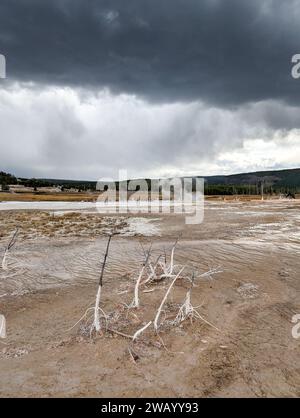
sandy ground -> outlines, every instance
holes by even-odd
[[[186,225],[182,216],[172,215],[106,217],[95,213],[75,213],[14,210],[0,211],[1,245],[3,249],[10,234],[19,226],[20,234],[17,244],[9,256],[7,272],[0,269],[0,313],[6,316],[8,337],[0,342],[0,396],[43,397],[53,396],[140,397],[243,397],[300,397],[300,340],[292,337],[292,317],[300,312],[300,201],[292,201],[246,202],[211,202],[205,204],[205,219],[201,225]],[[90,338],[84,323],[70,330],[94,300],[101,263],[108,233],[116,226],[120,234],[113,239],[105,276],[102,305],[111,320],[110,327],[130,335],[153,318],[170,282],[167,280],[141,288],[141,308],[127,311],[125,304],[131,303],[134,285],[143,257],[141,243],[145,249],[152,243],[153,257],[165,250],[169,253],[175,239],[180,236],[175,255],[176,264],[187,265],[186,275],[199,275],[211,268],[219,267],[223,270],[213,280],[197,278],[191,301],[203,318],[213,324],[217,329],[200,320],[186,321],[179,326],[171,326],[169,321],[174,318],[189,286],[188,279],[178,279],[165,307],[164,322],[158,337],[150,327],[134,345],[128,338],[109,332]],[[132,360],[127,348],[131,349],[136,361]]]

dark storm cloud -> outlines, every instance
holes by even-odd
[[[200,100],[220,106],[233,105],[270,99],[283,100],[291,104],[300,103],[300,82],[291,78],[291,56],[300,51],[300,1],[261,0],[93,0],[0,0],[0,53],[6,54],[8,76],[13,79],[38,82],[45,84],[55,84],[97,88],[107,87],[117,93],[123,92],[138,95],[150,101],[166,102]]]

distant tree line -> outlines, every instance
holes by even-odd
[[[206,195],[260,195],[262,192],[261,184],[251,185],[243,184],[245,185],[223,185],[205,184],[204,191]],[[300,193],[300,187],[294,187],[271,185],[273,186],[263,186],[263,193],[267,195],[290,194],[288,193],[295,194]]]
[[[17,184],[17,178],[14,176],[8,173],[1,171],[0,174],[0,180],[1,190],[4,191],[8,191],[9,189],[9,185],[16,184]]]
[[[263,185],[263,193],[267,195],[280,194],[295,194],[300,193],[300,185],[294,183],[283,185],[285,184],[270,184],[258,181],[256,184],[212,184],[206,181],[205,182],[204,189],[205,195],[254,195],[261,194]],[[66,180],[26,178],[16,178],[14,175],[0,171],[0,183],[2,191],[9,191],[9,185],[21,185],[32,188],[36,191],[42,187],[58,187],[63,191],[75,190],[79,192],[92,191],[96,191],[97,182],[87,181]],[[192,178],[192,188],[194,192],[196,189],[196,178]],[[151,180],[146,178],[149,190],[151,190]],[[119,182],[115,182],[116,190],[119,191]],[[139,190],[138,185],[136,190]],[[129,180],[127,182],[128,185]]]

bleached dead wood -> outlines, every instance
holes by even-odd
[[[178,278],[184,269],[186,267],[184,266],[178,273],[173,280],[170,285],[161,303],[154,320],[154,327],[157,332],[159,327],[158,323],[162,310],[163,307],[172,288]]]
[[[148,277],[144,280],[143,284],[146,284],[150,282],[160,281],[167,278],[171,278],[175,277],[174,270],[176,266],[174,263],[174,257],[175,251],[179,238],[177,238],[171,249],[170,263],[167,262],[167,256],[165,248],[164,250],[164,254],[160,254],[157,258],[154,264],[149,260],[148,262],[148,266],[150,270],[150,273],[148,273]],[[162,262],[161,259],[164,255],[164,259]]]
[[[137,330],[133,336],[133,341],[135,341],[138,336],[140,336],[152,323],[152,321],[149,321],[147,324],[138,330]]]
[[[194,286],[195,276],[193,272],[191,281],[191,285],[189,289],[186,294],[184,301],[180,307],[177,315],[173,322],[174,325],[178,325],[187,319],[190,319],[191,321],[196,318],[201,320],[212,327],[218,330],[218,328],[208,321],[202,316],[200,314],[197,310],[198,306],[194,307],[191,302],[191,296],[192,290]],[[213,269],[199,276],[202,277],[210,277],[211,279],[212,274],[216,274],[220,272],[218,267],[218,269]]]
[[[148,263],[150,271],[147,278],[143,283],[144,284],[150,283],[150,282],[159,280],[158,273],[157,274],[157,269],[159,262],[159,261],[162,256],[163,255],[159,255],[156,260],[154,264],[153,264],[149,261]]]
[[[100,307],[101,294],[103,285],[103,279],[104,271],[106,263],[109,250],[110,243],[112,238],[112,235],[110,235],[107,244],[101,271],[96,298],[94,310],[94,319],[91,328],[91,333],[94,329],[98,332],[99,332],[101,328],[100,319],[100,312],[104,313],[104,317],[106,317],[103,310]]]
[[[115,334],[122,336],[122,337],[132,339],[133,337],[133,336],[122,332],[109,327],[108,326],[107,331],[108,331]]]
[[[127,338],[132,339],[132,341],[134,341],[152,324],[152,321],[151,321],[146,324],[146,325],[139,329],[132,335],[125,333],[122,332],[118,330],[108,327],[107,330],[108,331],[124,337]]]
[[[164,262],[160,262],[159,264],[163,272],[164,273],[160,275],[159,279],[161,280],[166,278],[170,278],[174,277],[174,270],[176,266],[175,267],[174,261],[174,257],[175,251],[179,238],[177,238],[172,248],[171,253],[170,262],[168,265],[167,261],[166,252],[165,255],[165,260]]]
[[[151,251],[151,246],[147,253],[141,269],[137,280],[135,285],[134,294],[134,298],[132,302],[129,306],[131,308],[137,308],[140,306],[139,295],[139,288],[149,259]]]
[[[6,338],[6,320],[4,316],[5,315],[0,315],[0,338]]]
[[[218,267],[214,268],[212,268],[206,272],[201,274],[196,277],[198,278],[208,278],[212,280],[214,275],[222,273],[223,271],[219,265]]]
[[[129,306],[121,302],[116,310],[107,315],[101,307],[101,298],[103,287],[103,277],[111,240],[111,235],[108,240],[103,262],[97,290],[96,299],[92,306],[88,306],[85,313],[72,328],[85,319],[85,324],[82,329],[84,333],[96,331],[100,331],[102,327],[103,319],[107,322],[104,330],[131,340],[131,346],[153,323],[155,331],[159,337],[158,332],[161,326],[166,322],[170,325],[176,326],[187,319],[199,319],[218,330],[218,328],[201,316],[198,310],[199,306],[194,307],[192,304],[192,290],[197,279],[212,279],[213,275],[221,273],[220,267],[214,268],[200,274],[193,274],[191,278],[182,274],[185,266],[179,269],[179,266],[175,264],[175,250],[178,240],[178,238],[172,247],[169,262],[167,262],[167,256],[159,255],[154,263],[151,259],[151,246],[147,252],[143,249],[145,257],[137,279],[135,283],[133,301]],[[124,326],[142,321],[144,312],[143,310],[137,311],[138,317],[133,311],[127,308],[138,308],[140,305],[140,292],[147,293],[163,288],[160,286],[154,286],[161,280],[166,277],[172,279],[165,293],[158,309],[154,315],[155,317],[153,321],[146,322],[136,331],[132,334],[123,332]],[[187,292],[175,318],[171,315],[172,320],[168,320],[167,308],[164,308],[169,295],[176,281],[179,278],[192,282]],[[152,285],[150,289],[141,290],[142,286],[150,282]],[[136,317],[131,321],[130,315]]]
[[[174,255],[176,246],[178,242],[179,238],[177,238],[172,248],[171,253],[171,258],[169,267],[168,272],[169,270],[169,274],[172,274],[174,267]]]

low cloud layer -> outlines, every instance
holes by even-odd
[[[226,110],[207,106],[200,102],[167,104],[163,105],[151,104],[128,95],[115,96],[105,92],[90,96],[69,88],[45,88],[41,90],[16,85],[8,91],[4,89],[0,90],[0,138],[2,168],[24,175],[54,177],[96,179],[103,176],[117,177],[119,169],[127,169],[131,176],[145,176],[197,174],[208,174],[214,172],[227,172],[229,163],[224,160],[226,153],[243,148],[245,141],[261,139],[268,143],[288,144],[288,138],[297,137],[300,124],[298,109],[269,101],[256,104],[242,106],[237,110]]]

